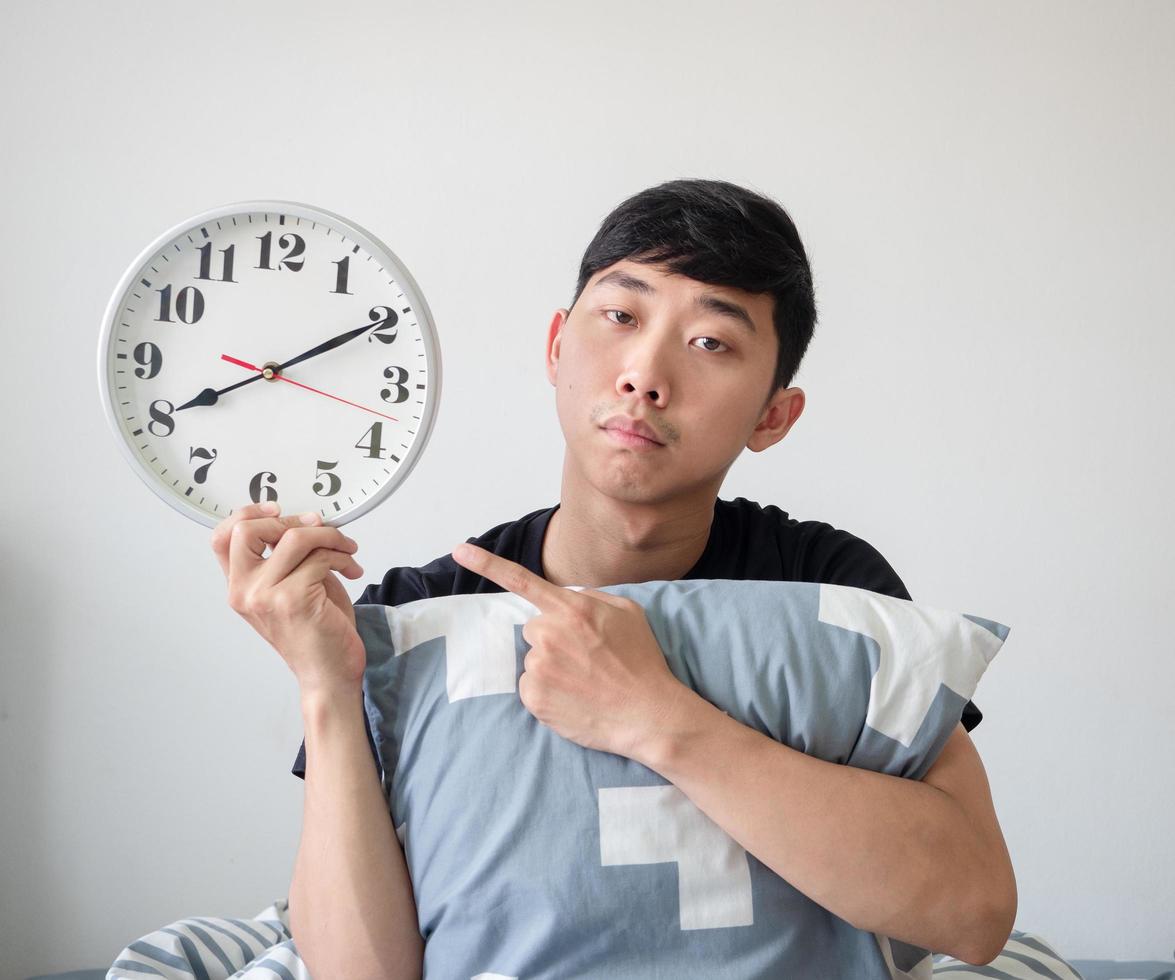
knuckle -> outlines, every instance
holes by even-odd
[[[234,526],[238,523],[231,518],[226,518],[213,528],[210,536],[210,540],[213,550],[218,550],[229,537]]]
[[[542,716],[545,712],[546,702],[541,685],[537,684],[534,678],[531,678],[530,683],[526,687],[526,691],[524,703],[529,710],[537,716]],[[520,685],[520,699],[522,699],[522,689]]]
[[[303,539],[295,529],[279,528],[277,538],[268,544],[276,552],[279,548],[283,555],[298,548],[301,544]]]
[[[290,617],[296,610],[297,604],[293,595],[287,591],[279,590],[273,596],[269,604],[269,613],[285,618]]]
[[[321,547],[316,547],[309,554],[306,560],[313,565],[319,579],[325,579],[333,565],[337,562],[339,557],[338,552],[331,548]]]
[[[244,616],[265,618],[271,613],[270,604],[263,593],[258,590],[251,590],[241,595],[241,611]]]
[[[595,624],[596,614],[594,610],[590,610],[581,605],[577,604],[571,608],[569,614],[572,622],[578,629],[584,629]]]

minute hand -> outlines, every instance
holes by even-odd
[[[376,323],[370,323],[346,332],[326,341],[311,349],[279,365],[280,370],[288,367],[299,363],[342,345],[356,338],[373,327]]]

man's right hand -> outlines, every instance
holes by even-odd
[[[323,525],[320,514],[310,512],[311,524],[304,523],[299,516],[282,517],[277,504],[251,504],[236,510],[213,529],[210,543],[227,579],[229,605],[278,651],[297,678],[302,696],[361,689],[367,654],[357,630],[353,606],[334,570],[354,580],[364,573],[353,557],[358,544],[336,528]],[[267,545],[273,549],[269,557],[263,556]]]

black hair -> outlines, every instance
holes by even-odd
[[[751,293],[769,293],[774,297],[773,322],[779,345],[775,374],[764,405],[778,389],[789,387],[814,333],[817,314],[811,272],[806,253],[792,219],[778,203],[762,195],[724,180],[682,179],[665,182],[630,196],[605,217],[581,261],[572,307],[594,274],[622,260],[666,266],[670,271],[704,283],[735,287]]]

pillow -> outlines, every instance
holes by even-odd
[[[140,938],[122,950],[106,973],[106,980],[142,980],[147,977],[169,980],[191,980],[195,977],[207,980],[272,980],[275,976],[290,980],[311,980],[309,972],[295,949],[289,928],[288,903],[284,898],[262,910],[250,919],[226,917],[191,917],[174,922]]]
[[[654,963],[658,976],[714,977],[930,978],[933,964],[930,951],[855,928],[801,893],[743,849],[672,784],[634,760],[581,747],[536,721],[518,698],[517,683],[529,645],[520,630],[539,610],[517,594],[501,593],[437,597],[391,606],[359,604],[354,611],[367,654],[363,693],[391,818],[405,850],[425,946],[425,974],[440,977],[645,977]],[[995,622],[847,586],[779,581],[679,580],[614,585],[599,589],[640,603],[673,675],[736,720],[812,757],[919,780],[933,764],[1010,628]]]

